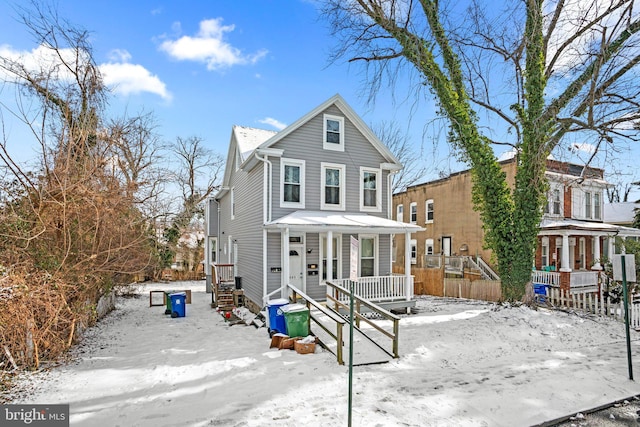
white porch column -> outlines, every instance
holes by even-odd
[[[290,272],[289,265],[289,241],[290,231],[288,227],[281,232],[282,238],[282,253],[281,257],[282,267],[281,298],[288,298],[287,286],[289,281]]]
[[[333,277],[333,252],[332,254],[333,249],[332,245],[333,235],[331,230],[328,229],[326,237],[326,272],[325,270],[326,277],[326,281],[332,281]],[[322,260],[319,261],[322,262]]]
[[[411,232],[405,232],[405,290],[406,300],[409,301],[413,297],[412,293],[411,280]]]
[[[602,270],[602,267],[600,263],[601,254],[600,241],[600,236],[598,235],[593,237],[594,258],[594,264],[591,269],[594,270]]]
[[[569,237],[566,233],[562,237],[562,247],[561,266],[560,271],[571,272],[572,270],[570,266],[569,247]]]

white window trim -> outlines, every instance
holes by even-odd
[[[305,183],[306,179],[305,174],[305,161],[296,159],[281,158],[280,165],[280,208],[305,208]],[[285,166],[300,166],[300,203],[292,202],[284,202],[284,186]]]
[[[417,222],[417,202],[412,202],[410,203],[409,216],[409,222],[412,224],[416,224]],[[416,217],[416,218],[414,221],[412,218],[412,212],[415,207]]]
[[[396,221],[401,222],[403,222],[404,205],[402,204],[398,204],[396,210]]]
[[[541,240],[541,267],[545,267],[549,265],[550,265],[549,241],[549,238],[545,236]],[[546,257],[542,254],[544,254],[544,250],[546,247]]]
[[[360,167],[360,210],[368,212],[382,212],[382,173],[380,168],[374,168]],[[364,176],[365,172],[373,173],[376,174],[376,207],[364,206]]]
[[[410,242],[411,251],[410,256],[411,264],[416,264],[417,262],[417,251],[418,253],[417,246],[417,240],[415,239],[411,239]]]
[[[342,234],[333,234],[333,238],[337,240],[337,255],[335,252],[332,256],[337,257],[337,278],[341,280],[342,272]],[[322,241],[327,239],[327,234],[320,234],[320,252],[319,275],[320,283],[325,284],[328,279],[322,279],[324,272],[324,268],[322,262],[326,256],[323,249]]]
[[[433,217],[435,217],[434,212],[434,203],[433,199],[427,199],[425,203],[425,223],[427,224],[431,224],[435,221],[433,219],[429,220],[428,217],[429,211],[428,207],[430,203],[432,206],[431,212],[433,213]]]
[[[344,164],[340,164],[321,162],[321,210],[328,210],[345,211],[346,207],[346,167]],[[326,169],[338,169],[340,172],[340,181],[339,185],[340,197],[340,202],[338,205],[332,204],[327,204],[325,197],[326,177],[325,173]]]
[[[374,240],[374,270],[373,277],[377,277],[379,274],[379,246],[378,235],[362,234],[358,236],[359,240],[366,238],[370,238]],[[358,276],[362,276],[361,270],[362,258],[362,254],[361,250],[359,255],[358,272]]]
[[[430,238],[429,238],[425,240],[425,255],[433,255],[435,254],[434,243],[434,239]],[[428,250],[429,246],[431,248],[431,252],[430,254]]]
[[[336,151],[344,151],[345,143],[344,145],[345,137],[345,122],[344,117],[330,115],[325,113],[323,116],[323,134],[322,138],[323,142],[323,149],[327,150]],[[340,141],[338,144],[329,142],[328,143],[326,137],[327,133],[327,120],[332,120],[340,122],[340,130],[339,137]]]

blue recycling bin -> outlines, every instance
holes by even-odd
[[[536,295],[536,299],[541,302],[546,302],[547,289],[549,285],[543,284],[538,284],[534,283],[533,285],[534,289],[534,294]]]
[[[170,294],[171,305],[172,309],[171,318],[181,317],[185,317],[186,313],[186,292],[178,292]]]
[[[284,314],[280,308],[288,304],[289,303],[287,299],[282,298],[282,299],[269,300],[267,304],[268,308],[269,320],[269,332],[286,334],[286,326]]]

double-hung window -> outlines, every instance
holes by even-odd
[[[434,253],[434,242],[432,238],[428,238],[430,239],[426,239],[425,244],[425,254],[428,255],[433,255]]]
[[[377,261],[376,263],[378,249],[377,246],[377,240],[375,236],[360,236],[359,242],[360,246],[360,276],[364,277],[377,276]]]
[[[554,189],[552,197],[553,197],[552,202],[553,200],[553,214],[556,215],[560,215],[561,213],[560,189]]]
[[[341,243],[341,235],[334,235],[332,239],[332,279],[337,279],[341,276],[340,271],[341,265],[340,261]],[[322,281],[327,281],[327,237],[322,235],[321,240],[321,252],[322,262],[321,267],[322,269],[321,273]]]
[[[410,205],[410,223],[415,224],[417,223],[417,204],[416,202],[412,202]]]
[[[304,208],[304,203],[305,187],[304,183],[305,175],[305,164],[304,160],[283,159],[281,161],[281,183],[280,188],[281,192],[280,203],[280,207]]]
[[[381,186],[381,173],[380,169],[360,167],[360,208],[362,211],[381,212],[382,199],[381,195],[382,191]]]
[[[425,223],[433,223],[434,217],[434,203],[433,199],[428,199],[425,204],[426,218]]]
[[[322,162],[321,165],[322,174],[321,175],[322,182],[321,183],[321,209],[334,210],[345,210],[345,165],[326,163]]]
[[[411,264],[416,264],[417,262],[417,240],[413,239],[410,242],[410,248],[411,252],[410,257]]]
[[[592,210],[591,193],[587,192],[585,192],[585,218],[589,218],[588,219],[592,218]]]
[[[398,205],[397,206],[397,211],[396,220],[399,222],[403,222],[403,214],[404,208],[402,204]]]
[[[596,192],[593,195],[594,213],[593,218],[597,220],[601,220],[601,208],[600,193]]]
[[[344,151],[344,118],[342,117],[325,114],[323,117],[323,148],[327,150],[340,151]]]

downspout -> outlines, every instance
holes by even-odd
[[[272,193],[272,176],[271,172],[272,168],[272,164],[268,159],[268,155],[264,155],[264,157],[260,157],[257,151],[255,153],[255,158],[265,163],[263,182],[263,187],[267,189],[263,193],[263,225],[271,221],[272,199],[271,195]],[[263,227],[263,252],[262,250],[263,258],[263,300],[267,294],[268,296],[267,257],[268,250],[267,239],[267,231]]]

